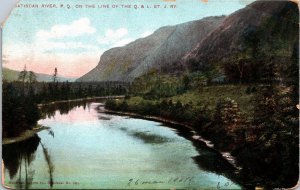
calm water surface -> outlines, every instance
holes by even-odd
[[[90,103],[86,105],[79,105],[66,110],[56,109],[47,112],[45,119],[39,120],[39,124],[49,126],[51,130],[39,132],[37,136],[27,141],[11,145],[3,146],[3,154],[5,166],[5,185],[10,187],[25,188],[81,189],[85,188],[94,189],[100,188],[105,189],[114,189],[119,188],[136,189],[150,188],[155,189],[185,188],[218,189],[240,189],[240,187],[224,176],[208,170],[201,169],[200,165],[196,163],[195,158],[208,155],[207,151],[199,151],[192,142],[178,134],[177,130],[168,127],[161,123],[142,119],[131,118],[126,116],[110,115],[99,111],[101,103]]]

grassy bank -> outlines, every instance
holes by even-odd
[[[201,90],[197,91],[189,91],[186,93],[168,98],[170,99],[174,102],[180,101],[184,104],[190,103],[196,108],[203,105],[207,105],[209,110],[214,110],[218,101],[222,98],[229,98],[235,100],[238,104],[242,112],[246,114],[251,115],[252,114],[254,109],[253,104],[251,104],[251,101],[253,97],[253,93],[247,93],[247,89],[251,88],[253,86],[249,85],[218,85],[214,86],[210,86],[204,87]]]
[[[161,98],[157,99],[147,99],[140,96],[133,96],[124,100],[116,100],[114,104],[111,108],[115,110],[135,112],[141,114],[161,116],[178,121],[183,122],[190,122],[197,119],[197,117],[205,112],[206,117],[212,118],[216,107],[218,103],[221,99],[228,98],[234,100],[238,105],[242,115],[249,120],[253,114],[254,110],[254,106],[252,102],[255,92],[251,92],[252,86],[250,85],[216,85],[214,86],[207,86],[202,88],[196,91],[190,90],[182,94],[170,97]]]

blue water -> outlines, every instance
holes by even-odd
[[[46,131],[42,131],[37,134],[41,139],[34,156],[32,163],[26,165],[27,169],[25,171],[25,161],[21,161],[19,172],[11,179],[6,168],[5,171],[5,185],[11,187],[16,187],[16,181],[25,181],[26,176],[25,172],[29,173],[32,178],[29,188],[35,189],[44,188],[50,188],[49,181],[50,176],[49,167],[49,163],[45,158],[44,150],[41,144],[42,143],[47,150],[51,164],[53,167],[51,173],[54,189],[82,189],[86,188],[103,189],[157,189],[186,188],[217,189],[218,186],[226,184],[222,189],[240,189],[240,187],[225,177],[224,176],[202,170],[198,166],[192,158],[200,154],[195,148],[191,142],[178,135],[176,130],[165,126],[161,123],[142,119],[137,119],[124,116],[111,115],[100,112],[96,109],[101,103],[92,103],[89,107],[78,106],[67,113],[61,113],[58,109],[52,117],[39,120],[38,123],[50,127],[53,135]]]

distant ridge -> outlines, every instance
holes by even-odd
[[[3,67],[2,68],[2,73],[3,81],[10,81],[8,82],[16,81],[18,80],[18,76],[20,72],[18,71],[17,71]],[[48,82],[52,81],[52,76],[47,74],[37,73],[35,73],[37,77],[37,81],[40,82]],[[72,82],[76,80],[75,78],[71,78],[63,77],[59,76],[58,79],[59,82],[62,82],[67,81]]]

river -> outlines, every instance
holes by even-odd
[[[234,169],[218,154],[203,145],[192,141],[189,129],[178,130],[181,127],[171,126],[158,122],[124,116],[107,114],[102,111],[102,102],[85,102],[83,103],[67,103],[43,108],[44,118],[38,121],[39,124],[50,127],[50,130],[41,131],[34,137],[26,141],[9,145],[3,145],[4,177],[5,186],[14,188],[41,189],[51,188],[56,189],[156,189],[169,189],[173,188],[180,189],[238,189],[242,188],[230,177]]]

